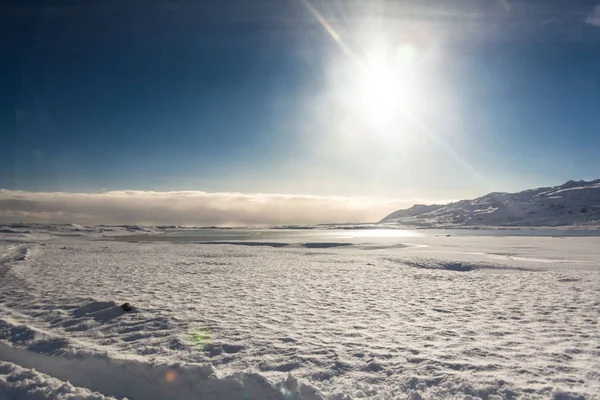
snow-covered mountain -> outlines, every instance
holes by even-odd
[[[600,179],[592,181],[569,181],[560,186],[531,189],[516,193],[504,193],[496,192],[471,200],[464,200],[444,205],[416,205],[408,209],[395,211],[382,219],[379,223],[393,223],[407,225],[427,227],[462,226],[537,226],[594,225],[600,224]]]

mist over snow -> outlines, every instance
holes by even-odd
[[[199,191],[174,191],[166,192],[144,191],[115,191],[99,193],[31,192],[0,189],[0,223],[21,222],[39,222],[101,224],[130,224],[229,225],[275,224],[300,223],[304,224],[377,221],[384,215],[397,209],[414,204],[419,199],[401,200],[367,197],[315,196],[309,195],[273,194],[211,193]]]

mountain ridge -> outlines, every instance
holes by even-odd
[[[383,224],[397,224],[426,227],[481,226],[543,226],[594,225],[600,223],[600,179],[590,181],[578,180],[570,180],[561,185],[552,187],[541,187],[514,193],[500,192],[493,192],[471,200],[464,200],[442,205],[429,205],[417,204],[407,209],[398,210],[388,215],[378,223]]]

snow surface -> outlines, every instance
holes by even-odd
[[[261,242],[216,244],[117,241],[103,236],[108,228],[115,236],[143,232],[156,233],[160,228],[45,226],[7,227],[0,240],[0,399],[101,399],[105,396],[134,399],[427,399],[599,399],[600,387],[600,237],[533,237],[427,236],[386,239],[342,238],[320,244],[299,242],[280,247]],[[124,313],[118,305],[130,301],[135,310]]]
[[[379,222],[428,227],[487,226],[564,226],[568,225],[593,226],[600,225],[600,180],[593,181],[569,181],[562,185],[554,187],[546,187],[528,190],[516,193],[493,193],[471,200],[464,200],[444,205],[416,205],[408,209],[395,211],[384,218]]]
[[[57,379],[30,369],[24,368],[12,363],[0,361],[0,398],[5,399],[44,399],[73,400],[78,399],[109,400],[115,398],[104,396],[98,393],[93,393],[86,389],[75,387],[67,382],[63,382]]]

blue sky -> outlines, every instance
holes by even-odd
[[[483,2],[473,0],[408,2],[376,1],[258,1],[182,2],[80,2],[77,7],[63,1],[4,4],[0,18],[1,51],[0,78],[0,188],[33,192],[96,192],[129,190],[267,193],[289,193],[325,196],[371,196],[393,199],[436,201],[474,197],[492,191],[513,191],[577,179],[598,178],[600,163],[600,2],[545,0]]]

